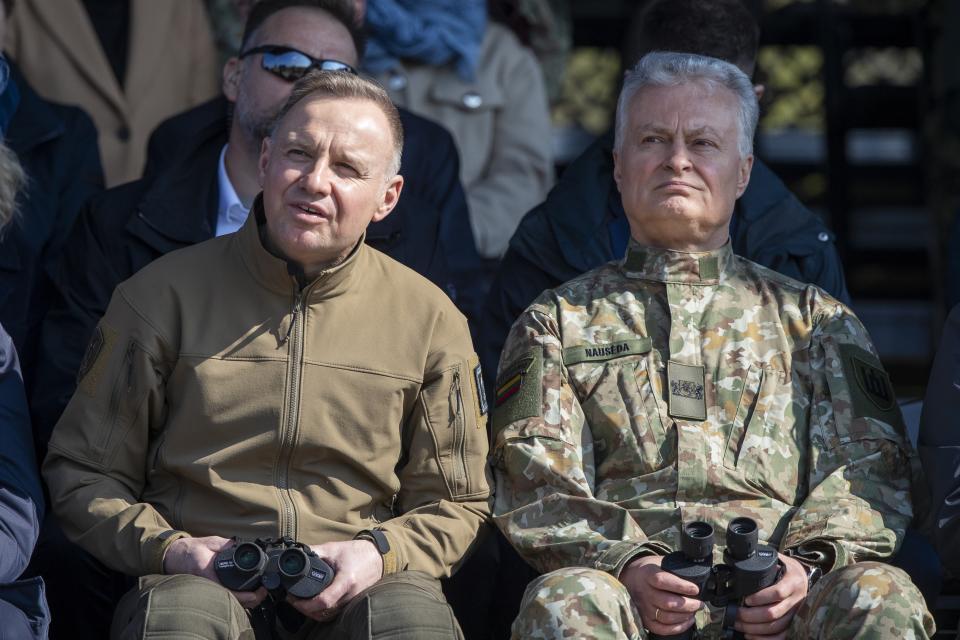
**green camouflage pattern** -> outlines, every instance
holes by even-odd
[[[931,637],[934,632],[933,619],[923,606],[923,598],[905,572],[885,564],[867,561],[838,569],[828,574],[815,585],[795,615],[787,634],[787,638],[837,640],[857,638],[898,638],[906,640],[918,640]],[[512,630],[513,639],[550,640],[556,638],[592,638],[596,640],[645,639],[647,635],[640,622],[640,616],[625,587],[610,574],[593,569],[577,567],[554,571],[540,577],[528,587]],[[695,616],[701,640],[722,638],[724,609],[705,605]]]
[[[709,253],[687,253],[642,247],[632,242],[624,260],[601,267],[539,297],[514,324],[502,354],[500,376],[517,370],[516,362],[543,354],[537,375],[524,376],[520,390],[494,410],[495,521],[520,554],[542,573],[568,567],[588,567],[618,575],[625,562],[638,554],[665,553],[678,547],[680,523],[704,519],[714,525],[719,553],[729,519],[747,515],[758,522],[761,541],[819,564],[826,571],[860,561],[888,557],[895,552],[913,515],[911,493],[918,467],[890,386],[866,330],[850,310],[817,287],[799,283],[732,254],[729,245]],[[706,408],[704,420],[671,417],[671,388]],[[671,387],[667,378],[668,362],[704,372]],[[582,353],[585,346],[611,357],[565,364],[564,353]],[[643,354],[608,346],[649,337],[651,348]],[[516,411],[533,397],[540,397],[539,411]]]

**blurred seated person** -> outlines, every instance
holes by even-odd
[[[0,448],[0,635],[4,638],[46,640],[49,620],[42,578],[20,579],[37,540],[44,506],[40,477],[34,452],[29,414],[15,345],[0,323],[0,440],[3,444]],[[0,142],[0,234],[14,216],[17,191],[23,184],[25,176],[12,150]]]
[[[16,157],[27,178],[17,195],[18,214],[0,236],[0,321],[16,346],[28,394],[34,383],[34,365],[40,326],[50,304],[51,292],[47,273],[63,250],[69,233],[82,207],[90,197],[103,190],[103,178],[97,144],[97,132],[90,118],[79,108],[49,102],[40,97],[27,82],[15,64],[0,55],[0,135]],[[9,15],[14,0],[4,0],[0,6],[0,50],[5,40]]]
[[[552,131],[542,72],[535,58],[507,28],[488,20],[485,0],[367,0],[366,25],[371,35],[363,65],[387,88],[396,103],[444,125],[452,133],[461,154],[461,178],[467,194],[472,228],[480,255],[491,262],[491,268],[507,249],[507,243],[524,213],[543,199],[553,181]]]
[[[499,355],[511,323],[540,292],[624,255],[630,232],[613,175],[613,132],[602,136],[568,167],[545,201],[528,213],[515,233],[486,300],[479,349],[487,379],[487,390],[491,391]],[[737,202],[730,225],[733,252],[798,280],[819,285],[843,302],[850,302],[833,235],[820,218],[803,206],[761,160],[756,160],[748,188]],[[759,32],[755,19],[739,0],[655,0],[645,7],[635,21],[628,43],[636,58],[623,60],[628,69],[647,51],[665,50],[711,56],[733,63],[750,77],[755,69]]]
[[[960,409],[960,306],[954,306],[944,326],[941,341],[931,372],[922,410],[918,447],[923,466],[932,491],[932,506],[928,532],[934,540],[944,566],[955,578],[960,578],[960,424],[956,415]]]
[[[11,26],[6,50],[38,93],[47,99],[79,106],[89,113],[97,126],[107,185],[111,187],[140,177],[144,165],[148,136],[162,120],[211,98],[217,93],[217,59],[206,11],[201,0],[28,0],[18,3],[10,18]]]

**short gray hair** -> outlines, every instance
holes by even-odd
[[[753,149],[753,139],[759,116],[759,105],[750,78],[735,65],[716,58],[692,54],[657,51],[649,53],[642,57],[634,68],[626,75],[617,105],[615,135],[615,149],[619,150],[624,140],[628,108],[634,97],[641,88],[652,86],[675,86],[698,81],[711,86],[726,88],[736,96],[739,104],[738,113],[738,149],[743,159],[751,154]]]

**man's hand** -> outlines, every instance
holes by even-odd
[[[744,633],[747,640],[779,640],[785,638],[787,630],[795,613],[807,595],[807,577],[803,565],[793,558],[778,554],[785,567],[784,575],[777,583],[746,598],[744,602],[746,606],[739,608],[735,628]]]
[[[327,621],[337,614],[339,609],[363,591],[373,585],[381,578],[383,570],[383,561],[379,552],[372,542],[365,540],[339,541],[314,546],[310,548],[334,569],[335,575],[333,582],[323,591],[312,599],[299,599],[288,595],[288,599],[299,612],[308,617],[320,621]]]
[[[683,632],[694,624],[696,611],[703,605],[700,601],[692,597],[699,593],[696,585],[660,569],[661,556],[647,556],[630,561],[620,574],[620,580],[627,588],[641,616],[643,626],[650,632],[665,635],[674,635]]]
[[[230,539],[214,536],[196,538],[188,537],[177,539],[166,550],[163,560],[163,569],[165,574],[189,574],[206,578],[216,583],[221,584],[212,565],[218,552],[233,543]],[[260,587],[255,592],[231,592],[244,608],[250,609],[259,605],[267,595],[266,588]]]

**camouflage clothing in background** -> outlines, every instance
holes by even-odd
[[[863,562],[835,570],[816,584],[795,616],[788,631],[788,638],[832,640],[838,638],[897,638],[905,640],[918,640],[933,635],[933,622],[929,613],[916,606],[921,596],[907,574],[901,570],[879,562]],[[625,587],[611,575],[594,569],[571,568],[555,571],[540,577],[529,585],[511,636],[518,640],[551,640],[555,638],[591,638],[595,640],[644,639],[648,637],[640,625],[640,617]],[[702,629],[712,623],[711,631],[703,634],[705,638],[716,637],[723,622],[724,609],[704,608],[697,613],[697,626]]]
[[[607,264],[539,297],[516,322],[504,349],[497,383],[493,461],[497,480],[495,521],[520,554],[541,573],[574,566],[596,569],[616,575],[633,556],[665,553],[678,547],[680,523],[704,519],[716,527],[719,556],[728,520],[745,515],[757,520],[761,540],[820,565],[824,571],[894,554],[912,517],[911,486],[916,457],[908,441],[891,385],[862,325],[847,308],[813,285],[804,285],[732,254],[729,244],[714,252],[693,254],[631,246],[623,262]],[[899,606],[925,612],[921,596],[912,592]]]

